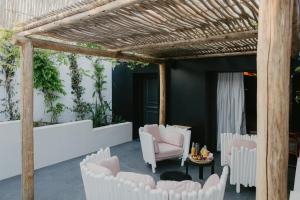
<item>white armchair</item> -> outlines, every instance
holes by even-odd
[[[224,167],[221,177],[216,180],[216,176],[215,174],[210,177],[203,186],[203,188],[191,187],[191,185],[200,184],[189,181],[184,186],[184,182],[168,181],[159,181],[157,184],[152,177],[148,175],[138,174],[130,172],[125,172],[119,171],[116,176],[112,172],[109,167],[105,166],[101,162],[111,160],[109,149],[101,150],[95,154],[89,155],[80,163],[81,174],[82,176],[84,188],[87,200],[133,200],[139,200],[143,199],[152,200],[178,200],[182,199],[187,200],[223,200],[225,191],[228,173],[228,166]],[[175,185],[179,184],[179,186]]]
[[[182,158],[181,166],[183,166],[185,161],[188,156],[190,144],[191,132],[192,131],[176,127],[170,126],[166,127],[162,125],[146,125],[140,128],[139,130],[142,152],[145,163],[151,164],[153,173],[155,173],[156,166],[156,162],[159,161],[174,158]]]
[[[250,186],[248,187],[256,186],[256,135],[243,135],[228,133],[222,133],[221,136],[221,166],[228,165],[230,166],[230,184],[236,185],[236,192],[240,194],[240,184],[244,185],[245,187]]]

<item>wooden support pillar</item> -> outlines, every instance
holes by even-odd
[[[160,85],[160,102],[159,119],[159,124],[166,124],[166,65],[164,64],[160,64],[159,67]]]
[[[288,156],[289,106],[289,95],[291,47],[292,25],[293,0],[283,0],[279,1],[267,0],[261,0],[259,10],[257,64],[258,85],[257,92],[257,127],[258,131],[257,150],[256,200],[280,200],[287,199]]]
[[[22,146],[22,200],[34,200],[34,159],[33,126],[33,47],[31,41],[27,39],[22,39],[24,40],[19,41],[21,45],[21,69],[22,73],[21,88],[21,124]]]

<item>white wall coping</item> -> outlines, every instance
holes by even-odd
[[[101,129],[103,129],[101,130],[106,129],[119,126],[122,125],[130,124],[133,122],[124,122],[120,123],[112,124],[108,125],[94,128],[92,128],[96,131]]]

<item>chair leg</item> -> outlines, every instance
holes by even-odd
[[[237,183],[236,186],[236,193],[240,193],[240,184]]]
[[[183,168],[185,160],[182,158],[181,165]]]
[[[155,173],[156,172],[155,168],[156,168],[152,163],[152,172]]]

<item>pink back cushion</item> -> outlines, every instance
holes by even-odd
[[[113,175],[112,171],[107,168],[97,164],[93,163],[89,162],[91,163],[87,163],[86,166],[90,172],[91,171],[94,174],[103,174],[107,176],[109,176]]]
[[[214,174],[210,176],[205,183],[203,187],[203,190],[206,191],[211,187],[216,186],[217,186],[220,181],[219,176],[216,174]]]
[[[112,156],[114,157],[108,158],[109,159],[99,161],[98,164],[102,166],[107,168],[107,169],[111,170],[111,171],[115,177],[120,170],[119,160],[117,156]]]
[[[118,178],[129,181],[133,182],[137,184],[141,183],[147,186],[148,186],[153,189],[155,188],[155,182],[153,178],[151,176],[147,175],[141,174],[130,172],[120,172],[117,174],[117,178]]]
[[[182,182],[174,181],[158,181],[157,185],[157,189],[160,189],[164,191],[168,191],[172,190],[177,193],[186,192],[191,192],[196,191],[197,193],[200,189],[201,191],[201,185],[200,183],[187,180],[188,181],[180,181]]]
[[[239,149],[242,147],[250,149],[255,149],[257,145],[256,146],[256,142],[250,140],[238,139],[233,139],[229,145],[227,150],[227,154],[229,154],[230,156],[231,152],[231,148],[233,147],[237,147]]]
[[[177,128],[170,126],[166,128],[166,131],[164,135],[162,136],[162,140],[167,143],[170,144],[180,147],[184,146],[183,145],[184,140],[184,136],[181,134]]]
[[[144,131],[150,134],[154,137],[157,142],[161,142],[161,139],[158,125],[157,124],[153,124],[151,125],[145,125],[144,127]]]

